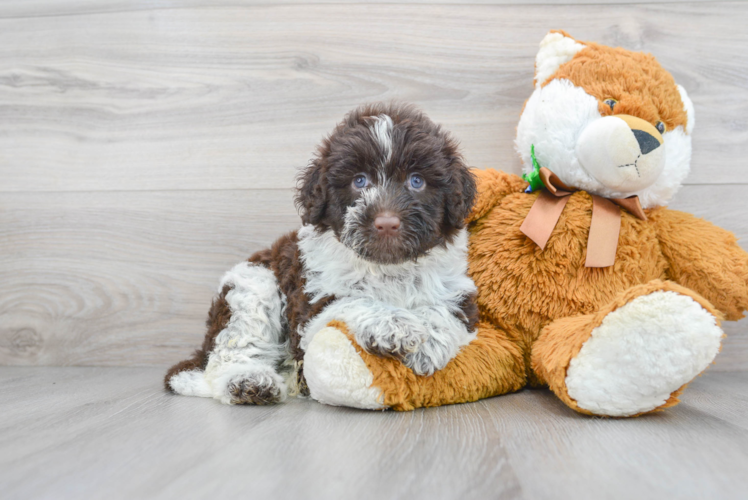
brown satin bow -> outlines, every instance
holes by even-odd
[[[620,206],[641,220],[648,220],[641,206],[637,195],[622,199],[608,199],[591,194],[593,202],[592,215],[587,245],[586,267],[608,267],[614,265],[620,230],[621,220]],[[539,171],[541,179],[547,189],[541,191],[521,226],[520,230],[540,247],[544,249],[571,194],[577,190],[566,185],[549,169],[541,167]]]

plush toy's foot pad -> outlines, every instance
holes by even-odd
[[[612,416],[629,416],[644,413],[666,405],[671,396],[705,369],[717,355],[723,333],[712,314],[690,297],[673,291],[656,291],[639,297],[606,315],[599,326],[595,328],[578,353],[570,362],[565,381],[568,394],[579,407],[594,414]]]
[[[316,334],[305,351],[303,371],[312,398],[322,403],[331,405],[380,410],[388,408],[382,404],[383,398],[381,390],[373,386],[373,375],[347,336],[337,328],[327,326]]]

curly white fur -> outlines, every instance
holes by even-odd
[[[456,315],[460,314],[460,305],[464,298],[476,292],[475,284],[467,275],[467,232],[463,229],[451,244],[435,248],[418,260],[399,264],[378,264],[362,259],[353,251],[338,241],[331,231],[319,232],[309,225],[299,231],[299,245],[306,270],[306,291],[313,303],[326,296],[336,296],[336,300],[308,323],[300,333],[303,349],[308,346],[314,335],[332,320],[343,320],[351,329],[360,345],[379,345],[391,350],[408,353],[403,361],[418,374],[430,374],[446,365],[457,353],[461,347],[469,343],[475,336]]]

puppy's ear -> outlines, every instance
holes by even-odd
[[[297,185],[297,191],[295,199],[295,203],[299,211],[304,224],[317,225],[321,223],[325,216],[328,201],[327,194],[323,181],[325,162],[324,158],[318,157],[310,162],[308,166],[302,171],[298,178]]]
[[[470,214],[477,194],[477,190],[475,178],[473,174],[460,158],[455,158],[452,168],[452,184],[451,189],[446,198],[445,219],[449,226],[458,229],[465,227],[465,220]]]

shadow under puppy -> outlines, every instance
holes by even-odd
[[[417,375],[429,375],[442,368],[474,337],[478,315],[474,283],[467,275],[467,231],[464,223],[477,193],[474,178],[464,163],[451,136],[413,106],[375,104],[352,110],[321,145],[307,168],[301,173],[296,199],[304,225],[230,270],[222,279],[207,320],[208,329],[203,345],[192,357],[172,367],[165,376],[165,388],[179,394],[215,398],[226,404],[268,404],[282,401],[289,393],[288,385],[308,393],[303,374],[304,350],[314,335],[335,320],[344,322],[361,348],[378,355],[399,359]]]

